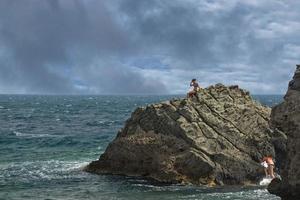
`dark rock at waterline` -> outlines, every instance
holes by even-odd
[[[117,136],[109,145],[104,153],[100,156],[99,160],[90,163],[85,170],[89,172],[103,174],[117,174],[150,177],[163,182],[190,183],[201,185],[245,184],[256,183],[257,179],[264,175],[263,170],[259,163],[260,159],[265,155],[269,154],[274,155],[274,145],[280,146],[285,137],[281,134],[273,132],[269,127],[269,120],[271,109],[253,100],[248,92],[236,86],[226,87],[222,83],[201,90],[196,98],[189,99],[173,100],[138,108],[132,114],[131,118],[127,120],[125,127],[119,132]]]
[[[280,151],[276,150],[276,154],[280,156],[281,166],[280,165],[282,181],[276,179],[272,181],[268,188],[269,192],[276,195],[280,196],[284,200],[296,200],[300,199],[300,65],[298,65],[293,79],[289,84],[289,88],[284,98],[284,102],[278,105],[272,109],[271,120],[271,126],[276,130],[284,132],[287,136],[287,140],[286,151]]]

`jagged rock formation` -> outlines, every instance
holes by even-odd
[[[284,98],[284,102],[278,105],[272,109],[271,120],[271,124],[274,129],[284,132],[287,136],[287,151],[285,152],[280,151],[275,153],[281,156],[281,170],[282,182],[278,179],[273,180],[269,186],[268,190],[272,193],[282,197],[283,200],[296,200],[300,199],[300,65],[297,65],[297,69],[294,76],[292,81],[289,83],[289,87],[287,92]]]
[[[270,108],[263,106],[252,99],[249,93],[235,86],[225,87],[222,83],[200,90],[198,98],[188,99],[176,99],[136,109],[127,121],[125,126],[118,134],[98,160],[91,163],[85,168],[86,172],[118,174],[150,177],[160,181],[211,185],[234,184],[244,184],[256,182],[258,177],[263,177],[263,173],[259,161],[266,154],[274,154],[274,147],[271,135],[273,134],[269,127]]]

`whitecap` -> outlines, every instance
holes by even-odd
[[[114,124],[115,122],[113,119],[112,121],[108,121],[107,124],[110,125]]]
[[[41,137],[56,137],[55,135],[45,134],[36,134],[24,133],[17,131],[13,131],[14,134],[18,137],[28,137],[32,138]]]
[[[2,106],[0,106],[0,109],[4,109],[4,107]]]
[[[46,161],[33,161],[35,162],[30,161],[14,163],[11,163],[1,167],[4,171],[4,177],[17,176],[26,182],[34,180],[39,180],[43,179],[47,180],[60,179],[64,179],[77,177],[78,178],[86,175],[82,171],[83,168],[88,165],[89,162],[85,161],[69,161],[51,160]]]
[[[21,137],[25,135],[27,134],[25,134],[17,131],[13,131],[13,132],[16,136],[20,136]]]
[[[84,162],[69,162],[65,163],[65,167],[64,170],[69,171],[79,170],[83,170],[89,163],[88,161]]]

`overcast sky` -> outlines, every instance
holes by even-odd
[[[0,0],[0,93],[51,94],[182,94],[186,92],[190,79],[197,78],[203,87],[220,82],[227,85],[237,84],[255,94],[285,94],[287,85],[293,74],[300,57],[300,1],[292,0],[131,0]]]

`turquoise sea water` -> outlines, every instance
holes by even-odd
[[[258,187],[244,188],[237,187],[229,188],[218,188],[212,189],[203,187],[161,184],[150,180],[121,176],[97,175],[89,174],[81,170],[87,163],[98,158],[105,149],[109,142],[113,140],[118,130],[123,126],[125,121],[136,107],[173,98],[175,96],[42,96],[20,95],[0,95],[0,199],[10,200],[33,199],[135,199],[204,199],[210,200],[233,199],[254,200],[258,199],[271,200],[279,198],[269,194],[265,188]],[[273,106],[282,100],[282,96],[274,95],[253,97],[259,101],[267,105]]]

